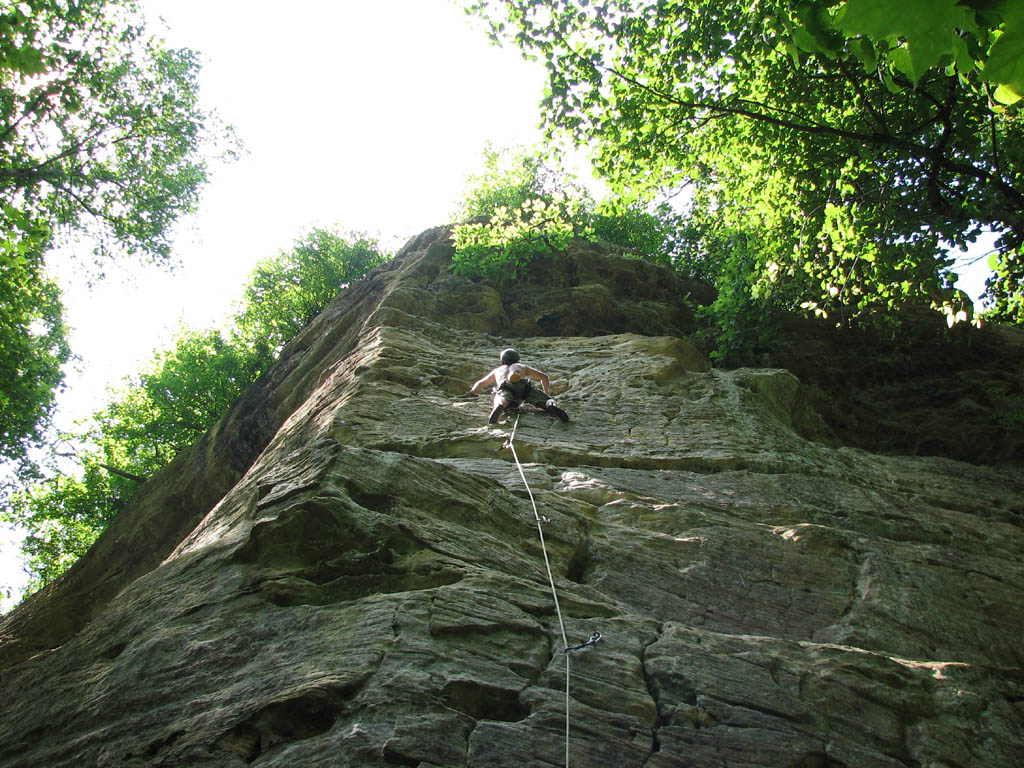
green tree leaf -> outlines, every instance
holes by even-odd
[[[839,28],[849,35],[865,35],[873,40],[904,40],[905,57],[901,58],[901,70],[916,84],[928,69],[935,66],[943,55],[953,52],[953,39],[957,32],[972,26],[965,9],[956,5],[957,0],[901,0],[897,3],[881,3],[874,0],[848,0]]]
[[[998,94],[996,98],[1006,104],[1011,104],[1024,96],[1024,6],[1016,5],[1012,11],[1007,11],[1005,17],[1005,28],[1003,33],[993,45],[981,75],[985,80],[999,84],[1002,97]]]
[[[1015,88],[1005,84],[1000,84],[996,89],[993,95],[994,99],[999,102],[1006,105],[1012,105],[1020,101],[1024,92],[1024,88],[1019,87]]]

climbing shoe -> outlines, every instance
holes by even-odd
[[[545,408],[548,412],[554,415],[563,422],[569,422],[569,417],[567,413],[561,409],[554,405],[549,405]]]
[[[496,424],[501,414],[505,409],[505,407],[500,405],[496,405],[492,411],[488,420],[488,424]]]

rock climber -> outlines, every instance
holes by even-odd
[[[548,375],[519,362],[520,358],[519,354],[515,349],[509,348],[502,351],[500,358],[501,365],[493,370],[486,376],[475,382],[470,391],[471,395],[475,396],[485,387],[490,384],[494,385],[493,406],[488,423],[494,424],[505,410],[526,402],[552,414],[564,422],[569,422],[568,414],[557,406],[555,401],[548,392],[549,386],[549,379]],[[532,380],[539,381],[539,386],[534,385]]]

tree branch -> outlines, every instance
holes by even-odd
[[[893,135],[882,122],[883,131],[867,134],[848,130],[825,124],[793,120],[738,106],[699,101],[689,102],[664,91],[647,85],[609,65],[593,61],[576,50],[560,32],[554,31],[553,36],[568,54],[592,70],[606,72],[656,100],[695,112],[702,111],[714,114],[741,117],[808,134],[828,136],[876,146],[900,148],[922,157],[936,167],[990,184],[1017,207],[1024,207],[1024,194],[1000,175],[982,167],[957,161],[949,157],[940,149]],[[791,114],[754,101],[739,99],[740,103],[749,104],[764,110],[778,111],[782,114]],[[945,106],[930,93],[925,93],[926,97],[941,108]]]
[[[123,470],[117,468],[105,463],[99,463],[98,465],[109,473],[131,480],[140,484],[143,484],[148,481],[147,477],[142,476]]]
[[[1024,206],[1024,194],[1000,176],[972,164],[955,161],[933,147],[886,133],[859,133],[823,124],[798,122],[751,110],[717,103],[684,101],[672,95],[646,85],[610,66],[593,64],[587,60],[590,65],[604,70],[650,96],[661,101],[695,112],[699,110],[745,118],[808,134],[828,136],[876,146],[887,146],[908,150],[946,170],[972,178],[992,185],[1006,198],[1019,206]],[[763,105],[748,101],[748,103],[767,108]],[[582,56],[571,49],[573,56]]]
[[[837,62],[838,67],[847,82],[857,93],[864,107],[885,133],[890,133],[890,129],[885,119],[884,114],[875,109],[864,90],[859,78],[855,77],[849,70],[840,58]]]
[[[999,158],[997,134],[994,112],[989,115],[990,138],[991,144],[992,163],[997,173],[1001,173]]]
[[[149,478],[144,476],[138,475],[103,462],[97,462],[97,466],[105,470],[109,473],[131,480],[140,484],[147,482]],[[54,455],[64,458],[68,458],[74,460],[81,466],[85,466],[85,463],[74,449],[65,451],[54,450]]]

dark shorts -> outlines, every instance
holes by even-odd
[[[521,403],[525,402],[535,405],[546,405],[549,401],[553,402],[553,398],[538,387],[530,387],[523,397],[518,397],[512,392],[506,389],[499,389],[494,391],[493,404],[495,406],[509,407],[514,402]]]

